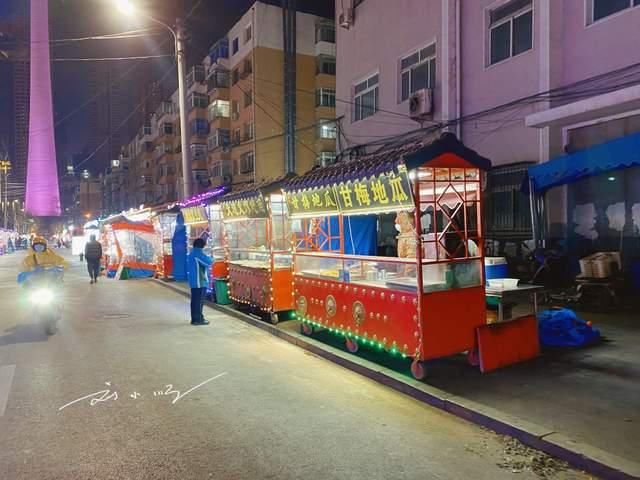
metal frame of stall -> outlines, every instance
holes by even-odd
[[[431,143],[413,147],[395,155],[376,155],[315,170],[290,181],[285,188],[290,217],[302,221],[301,234],[296,239],[294,253],[294,296],[297,316],[302,323],[302,332],[308,335],[320,328],[344,337],[347,349],[354,353],[362,345],[412,359],[411,372],[416,379],[425,377],[425,360],[466,352],[470,363],[478,364],[476,332],[486,321],[483,261],[482,212],[482,171],[490,168],[490,162],[465,146],[449,133]],[[353,215],[410,211],[414,212],[412,241],[416,247],[414,259],[344,255],[344,223]],[[333,216],[339,217],[339,248],[332,251],[319,252],[317,237],[310,242],[308,233],[312,223]],[[431,208],[431,232],[424,233],[421,219]],[[477,244],[477,252],[470,252],[470,240]]]

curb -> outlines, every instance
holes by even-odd
[[[429,405],[445,411],[470,422],[487,428],[499,434],[511,436],[526,445],[565,461],[574,467],[607,480],[619,480],[640,479],[640,464],[627,460],[586,444],[581,443],[552,430],[507,414],[498,410],[452,394],[404,376],[396,372],[359,357],[314,340],[310,337],[287,331],[234,309],[207,301],[207,306],[258,328],[314,354]],[[190,296],[189,292],[171,283],[155,279],[154,282],[186,297]]]

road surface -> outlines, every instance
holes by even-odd
[[[476,479],[539,478],[531,469],[531,458],[553,461],[518,447],[504,438],[404,396],[317,357],[246,324],[209,309],[210,327],[188,326],[186,299],[148,280],[113,281],[104,279],[91,286],[83,264],[74,258],[64,283],[65,311],[59,332],[49,338],[31,316],[14,281],[21,253],[0,257],[0,476],[1,480],[149,479]],[[552,468],[551,479],[587,478],[578,472]]]

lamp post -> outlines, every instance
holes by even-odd
[[[190,198],[192,191],[192,171],[190,159],[190,151],[188,146],[186,98],[185,83],[186,66],[185,43],[185,33],[184,24],[181,19],[177,19],[176,24],[176,29],[146,13],[137,10],[130,0],[116,0],[118,8],[125,14],[130,16],[136,13],[170,31],[174,39],[174,43],[178,74],[179,115],[181,135],[181,156],[183,176],[183,199]]]

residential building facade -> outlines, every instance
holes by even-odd
[[[494,238],[532,238],[529,198],[520,192],[527,166],[640,131],[638,85],[633,85],[634,65],[640,63],[640,50],[628,47],[640,41],[640,1],[636,0],[396,0],[336,0],[337,38],[337,117],[342,119],[340,150],[353,152],[356,145],[376,143],[422,128],[437,134],[444,129],[455,132],[464,143],[492,160],[494,167],[489,176],[487,199],[487,234]],[[547,194],[547,237],[564,237],[572,232],[576,202],[571,186],[551,189]]]

